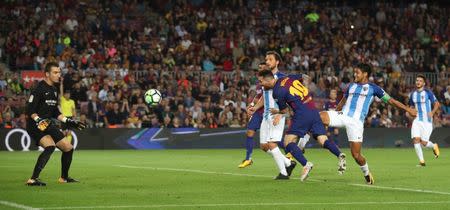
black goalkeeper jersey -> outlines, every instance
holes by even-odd
[[[34,123],[34,121],[30,116],[35,113],[41,118],[57,118],[61,113],[58,107],[58,89],[56,86],[52,86],[48,84],[43,80],[38,83],[38,84],[31,92],[31,94],[27,102],[26,112],[28,116],[28,121]]]

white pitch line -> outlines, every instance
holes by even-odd
[[[2,205],[16,208],[20,209],[31,210],[38,210],[41,208],[33,208],[33,207],[20,204],[12,202],[1,200],[0,199],[0,204],[2,204]]]
[[[448,192],[433,191],[429,190],[414,189],[399,187],[394,187],[380,186],[374,185],[356,184],[348,184],[350,185],[364,187],[372,188],[385,189],[395,190],[404,191],[417,192],[426,193],[430,193],[446,195],[450,195],[450,193]]]
[[[82,206],[54,207],[42,208],[45,209],[109,209],[132,208],[175,208],[198,207],[230,207],[259,206],[296,206],[301,205],[305,206],[312,205],[318,205],[322,206],[327,205],[383,205],[404,204],[408,205],[427,204],[446,204],[450,203],[450,201],[422,201],[386,202],[381,202],[370,201],[366,202],[346,202],[324,203],[238,203],[206,204],[172,204],[150,205],[133,205],[111,206]]]
[[[263,175],[243,174],[235,173],[221,172],[207,171],[191,169],[166,168],[150,167],[140,166],[118,165],[114,165],[114,166],[124,168],[143,169],[158,170],[173,171],[186,172],[197,173],[210,174],[227,175],[238,176],[255,177],[274,178],[271,176]],[[450,192],[446,192],[426,190],[408,188],[398,187],[391,187],[385,186],[371,185],[351,183],[344,183],[351,186],[365,187],[391,190],[404,191],[415,192],[426,193],[446,195],[450,195]],[[314,179],[308,178],[308,180],[306,181],[313,182],[321,182],[321,180]],[[296,177],[297,178],[290,178],[293,179],[300,179]]]
[[[168,168],[148,167],[135,166],[121,165],[114,165],[114,166],[123,168],[142,169],[158,170],[167,171],[189,172],[194,173],[211,174],[226,175],[238,176],[257,177],[262,177],[267,178],[272,176],[262,175],[243,174],[235,173],[221,172],[207,171],[190,169],[186,169]]]
[[[275,178],[274,177],[274,176],[263,175],[249,174],[231,173],[227,172],[220,172],[208,171],[192,169],[187,169],[169,168],[149,167],[134,166],[122,165],[114,165],[114,166],[123,168],[142,169],[158,170],[167,171],[190,172],[193,173],[212,174],[223,175],[239,176],[252,177]],[[316,182],[320,182],[320,180],[317,180],[308,178],[307,180],[309,181]],[[299,180],[301,178],[297,177],[289,178],[291,179],[295,179]]]

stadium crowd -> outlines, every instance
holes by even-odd
[[[414,87],[414,83],[407,83],[403,78],[407,73],[425,72],[437,75],[437,80],[428,85],[442,104],[442,108],[434,118],[434,127],[450,126],[450,58],[449,49],[450,25],[449,8],[429,3],[373,3],[350,1],[350,5],[290,0],[270,1],[243,0],[225,1],[181,0],[173,1],[115,0],[67,0],[63,1],[7,0],[0,7],[0,62],[5,63],[0,68],[0,123],[4,128],[26,127],[24,109],[29,91],[20,75],[20,70],[41,70],[46,62],[56,61],[62,69],[64,92],[70,92],[70,97],[75,103],[77,110],[76,116],[90,127],[129,128],[152,127],[191,127],[206,128],[229,127],[245,127],[248,120],[245,109],[256,94],[256,72],[259,63],[263,62],[266,50],[274,50],[280,53],[283,59],[279,68],[284,72],[309,74],[311,80],[308,85],[320,109],[328,97],[331,89],[337,89],[339,97],[352,80],[353,66],[360,62],[370,63],[374,71],[371,80],[381,86],[395,98],[407,104],[409,94]],[[411,121],[404,113],[378,101],[372,105],[366,123],[367,127],[408,127]],[[164,98],[157,107],[148,107],[143,100],[143,93],[150,88],[156,88],[162,92]]]

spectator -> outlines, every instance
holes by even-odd
[[[147,10],[128,8],[127,1],[110,4],[84,4],[82,11],[65,14],[63,2],[44,2],[35,8],[35,4],[22,4],[18,1],[10,1],[0,6],[4,11],[5,33],[0,36],[0,60],[6,62],[6,68],[0,65],[0,96],[26,98],[29,94],[23,85],[25,81],[15,71],[25,69],[40,69],[45,62],[56,61],[61,65],[64,76],[64,86],[69,89],[76,104],[96,126],[104,126],[104,118],[109,102],[121,102],[125,98],[130,104],[131,110],[137,104],[141,104],[137,110],[139,120],[155,125],[153,116],[147,117],[147,111],[138,99],[142,97],[142,90],[157,88],[162,92],[165,102],[157,119],[161,125],[167,115],[173,123],[174,114],[170,112],[175,110],[182,124],[192,111],[192,124],[199,127],[236,126],[235,119],[242,125],[248,119],[239,113],[253,98],[256,78],[250,69],[256,69],[268,49],[279,51],[283,60],[281,68],[288,73],[307,73],[312,79],[306,86],[320,104],[332,88],[339,88],[339,96],[352,80],[354,65],[361,61],[372,64],[374,71],[373,81],[381,81],[388,92],[404,99],[408,97],[408,89],[414,84],[405,80],[415,72],[426,71],[437,77],[431,82],[445,114],[440,115],[443,126],[447,126],[446,120],[449,115],[449,102],[442,90],[449,85],[448,77],[450,70],[448,43],[449,17],[446,5],[439,2],[428,3],[425,10],[398,2],[379,2],[375,5],[351,2],[331,4],[324,2],[300,2],[292,0],[285,0],[280,7],[264,1],[225,1],[220,4],[205,1],[199,6],[195,2],[187,1],[175,8],[164,6]],[[375,113],[372,126],[378,126],[383,113],[376,111],[386,108],[383,104],[377,103],[368,113]],[[23,110],[22,99],[14,101],[11,116],[16,119]],[[398,121],[405,117],[404,112],[398,115],[387,112],[387,118],[392,119],[392,126],[406,126]],[[87,111],[83,111],[79,102],[88,101]],[[220,114],[232,103],[224,119]],[[95,94],[99,100],[95,106],[91,102]],[[411,21],[411,17],[416,17],[427,21]],[[202,113],[214,112],[212,119]],[[178,111],[179,104],[184,105],[183,112]],[[320,12],[313,8],[326,8]],[[193,111],[197,100],[201,102]],[[132,11],[119,15],[120,11]],[[268,19],[277,21],[268,24]],[[100,11],[97,15],[93,11]]]
[[[120,128],[124,127],[124,117],[123,113],[119,111],[119,104],[116,102],[113,103],[113,108],[109,111],[106,114],[104,118],[105,123],[107,128]]]
[[[445,114],[446,114],[450,115],[450,85],[446,87],[447,91],[444,94],[445,101],[442,108]]]

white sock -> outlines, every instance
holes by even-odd
[[[283,158],[283,159],[285,167],[289,167],[291,164],[291,160],[285,157],[287,156],[283,155],[282,154]]]
[[[271,152],[274,159],[278,168],[279,168],[280,173],[284,175],[287,175],[287,172],[285,167],[285,163],[284,159],[287,159],[281,152],[277,146],[276,148],[272,149]]]
[[[366,163],[366,164],[362,166],[360,166],[361,170],[364,174],[364,176],[370,175],[369,174],[369,168],[367,162]]]
[[[433,143],[430,141],[428,141],[426,145],[427,148],[434,148],[434,143]]]
[[[299,149],[304,149],[306,145],[309,141],[310,140],[310,136],[309,134],[305,134],[304,137],[299,139],[298,146],[301,148]]]
[[[419,143],[416,144],[415,142],[414,146],[416,153],[418,157],[421,162],[424,162],[423,152],[422,151],[421,144]]]

